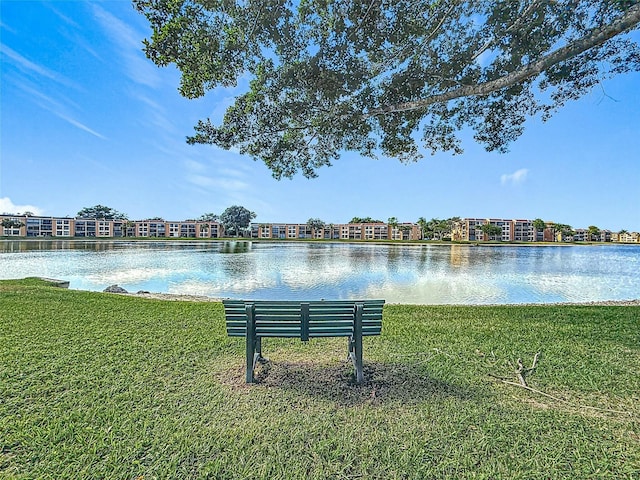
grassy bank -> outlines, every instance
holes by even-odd
[[[266,339],[263,347],[271,362],[260,374],[260,384],[245,386],[243,341],[225,336],[222,304],[155,300],[54,288],[36,280],[0,281],[0,478],[111,479],[194,478],[254,479],[449,478],[640,478],[640,307],[604,306],[449,307],[385,306],[383,336],[365,339],[365,385],[353,385],[351,364],[345,363],[345,339],[301,341]],[[526,377],[531,391],[516,385],[517,358],[530,367],[537,352],[541,352],[536,369]]]

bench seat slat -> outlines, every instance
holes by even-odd
[[[265,322],[278,321],[284,321],[295,322],[300,323],[300,314],[296,315],[286,315],[270,316],[266,314],[262,313],[256,313],[255,317],[256,321],[260,322],[261,321]]]
[[[349,336],[353,333],[352,330],[320,330],[316,331],[310,331],[310,337],[319,336],[337,336]],[[267,332],[262,332],[264,336],[272,337],[273,336],[287,336],[290,338],[299,338],[299,330],[294,331],[280,330],[281,331]],[[227,330],[228,336],[237,336],[242,337],[246,336],[246,330],[235,329],[233,330]],[[363,335],[379,335],[381,331],[378,329],[363,329]]]
[[[366,306],[382,306],[385,304],[385,300],[321,300],[304,301],[288,300],[281,301],[259,300],[249,300],[227,299],[223,299],[223,305],[232,307],[237,306],[243,307],[247,304],[253,304],[257,306],[265,305],[268,306],[285,306],[298,305],[302,303],[309,303],[310,306],[321,306],[332,305],[343,306],[345,305],[352,306],[357,303],[361,303]]]
[[[285,330],[289,330],[296,329],[300,330],[301,325],[298,321],[297,323],[291,322],[256,322],[256,328],[269,329],[276,330],[280,329]]]
[[[352,326],[354,322],[346,321],[313,321],[309,323],[310,327],[327,326],[325,327],[348,325]],[[286,326],[293,325],[300,325],[300,322],[266,320],[262,320],[257,322],[258,325],[282,325]],[[226,324],[227,328],[246,328],[246,321],[227,321]],[[371,321],[363,321],[363,327],[372,326],[382,327],[382,320],[373,320]]]
[[[311,338],[315,338],[326,337],[324,338],[333,337],[348,337],[352,335],[352,332],[342,332],[338,334],[331,332],[318,332],[313,334],[309,333]],[[367,331],[363,330],[362,335],[365,336],[376,336],[380,335],[380,331]]]
[[[259,336],[271,338],[299,338],[300,334],[300,331],[285,331],[265,332],[261,332],[257,330],[256,333]]]
[[[332,337],[348,337],[352,335],[354,331],[344,330],[337,330],[325,331],[319,330],[321,331],[309,331],[309,338]]]
[[[301,314],[301,310],[293,311],[294,310],[286,311],[270,311],[257,308],[255,312],[256,317],[262,316],[273,317],[288,317],[299,318]]]
[[[333,315],[329,315],[320,317],[312,316],[309,317],[310,322],[325,322],[344,321],[348,321],[353,323],[353,315],[348,316],[344,315],[337,316]],[[363,316],[363,322],[372,321],[378,321],[382,319],[382,315],[378,316]]]

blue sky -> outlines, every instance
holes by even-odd
[[[487,153],[470,139],[464,142],[465,153],[460,156],[427,154],[421,162],[405,165],[394,159],[371,160],[348,154],[319,172],[319,178],[276,181],[261,162],[209,146],[189,146],[184,141],[199,118],[219,119],[234,96],[244,88],[214,90],[199,100],[182,99],[177,90],[179,75],[173,67],[160,69],[144,57],[141,41],[151,32],[145,18],[135,11],[128,0],[106,1],[39,1],[0,0],[0,122],[0,212],[25,212],[55,216],[74,216],[81,208],[101,203],[137,219],[159,216],[168,220],[195,218],[207,212],[219,213],[236,203],[256,212],[258,222],[304,222],[314,216],[328,223],[345,223],[355,216],[371,216],[385,221],[393,215],[400,221],[415,221],[420,217],[541,218],[582,228],[592,225],[613,230],[640,230],[640,74],[634,73],[608,80],[588,96],[570,104],[545,123],[536,118],[528,121],[525,133],[506,154]]]

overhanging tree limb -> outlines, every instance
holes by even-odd
[[[506,75],[506,76],[480,84],[463,86],[447,92],[430,96],[424,99],[387,106],[370,111],[368,116],[415,110],[421,109],[436,103],[443,103],[458,98],[474,96],[485,96],[533,77],[543,72],[551,67],[603,44],[608,40],[621,33],[626,32],[640,23],[640,2],[629,8],[617,21],[603,27],[591,30],[590,34],[572,42],[544,56],[538,60]]]
[[[541,113],[543,121],[570,100],[579,99],[605,78],[640,70],[640,47],[636,37],[626,34],[640,25],[640,1],[636,0],[523,0],[515,2],[488,2],[481,0],[440,0],[431,3],[412,0],[350,2],[346,0],[312,0],[278,3],[277,9],[267,7],[269,0],[249,2],[204,2],[200,0],[133,0],[137,8],[149,19],[154,34],[144,42],[147,55],[160,67],[174,62],[182,74],[179,89],[191,99],[217,87],[235,85],[248,78],[247,90],[239,92],[222,119],[199,121],[188,143],[211,144],[240,152],[265,163],[276,178],[291,177],[299,172],[311,178],[321,166],[328,166],[348,150],[369,157],[392,157],[404,162],[419,160],[424,151],[463,153],[461,132],[470,128],[474,139],[489,151],[507,152],[509,144],[522,134],[526,120]]]

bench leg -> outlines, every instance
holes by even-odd
[[[256,359],[256,355],[260,355],[257,351],[257,346],[259,351],[261,351],[261,344],[260,339],[256,338],[255,319],[254,315],[255,311],[253,305],[247,305],[246,308],[246,383],[254,383],[254,370]]]
[[[360,384],[364,381],[363,370],[363,353],[362,330],[362,314],[363,306],[357,303],[356,308],[354,322],[354,331],[353,335],[349,340],[349,354],[354,366],[356,378],[356,383]]]
[[[247,334],[246,343],[246,383],[253,383],[254,379],[254,367],[255,359],[254,361],[255,349],[255,345],[254,340]]]

